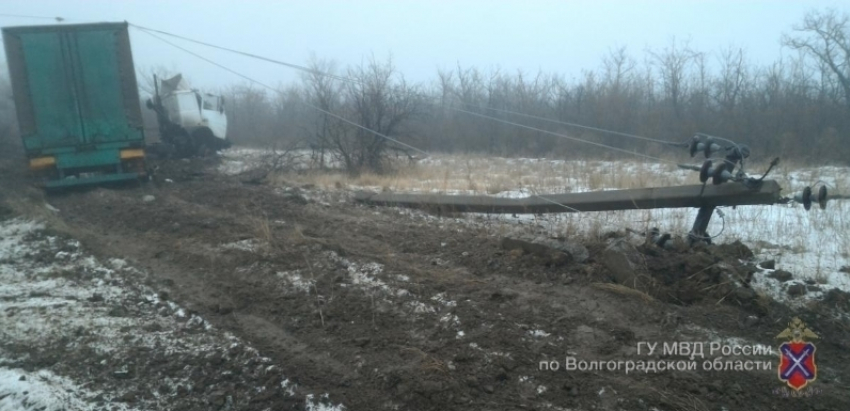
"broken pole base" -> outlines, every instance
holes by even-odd
[[[699,208],[694,224],[688,235],[688,242],[691,246],[701,241],[711,245],[711,240],[706,231],[711,218],[717,206],[704,206]]]

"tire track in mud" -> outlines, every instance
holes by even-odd
[[[684,404],[724,403],[733,409],[757,397],[765,405],[751,404],[747,409],[771,409],[770,387],[776,376],[744,376],[716,385],[716,380],[729,376],[686,374],[548,373],[537,370],[538,361],[573,354],[584,360],[633,358],[635,342],[655,338],[672,338],[680,321],[666,322],[671,315],[709,325],[718,318],[739,316],[727,306],[710,312],[702,307],[675,307],[587,288],[589,273],[581,266],[547,267],[531,258],[514,256],[499,250],[498,243],[483,230],[445,221],[438,226],[394,213],[344,205],[305,204],[278,195],[263,187],[245,187],[228,178],[151,190],[158,199],[149,203],[140,202],[141,191],[96,190],[51,200],[83,241],[105,254],[132,257],[156,277],[155,286],[170,289],[173,297],[226,331],[231,331],[273,359],[303,392],[329,392],[332,401],[345,403],[350,409],[652,409],[685,409]],[[250,409],[294,404],[267,397]],[[380,264],[380,272],[363,272],[368,264]],[[733,319],[718,322],[729,330]]]
[[[283,364],[295,362],[295,368],[313,368],[317,373],[305,373],[300,379],[305,386],[340,387],[340,400],[354,407],[360,406],[379,407],[387,404],[377,403],[360,403],[355,399],[349,399],[344,386],[355,380],[345,368],[353,368],[350,360],[362,354],[358,346],[370,344],[374,347],[366,362],[381,364],[396,362],[408,364],[408,369],[417,364],[428,366],[425,362],[431,361],[431,366],[439,372],[445,364],[452,361],[451,351],[461,351],[462,343],[452,342],[453,350],[447,350],[434,341],[457,339],[457,331],[444,329],[440,320],[447,314],[426,312],[428,318],[408,319],[403,310],[394,314],[370,314],[372,310],[392,312],[394,307],[393,302],[383,302],[376,306],[375,297],[359,290],[340,290],[345,296],[342,307],[328,307],[328,315],[339,315],[337,329],[332,333],[341,336],[370,334],[371,325],[378,326],[381,338],[369,337],[370,341],[329,337],[328,332],[320,328],[306,332],[294,332],[299,336],[292,338],[281,338],[289,333],[280,331],[287,328],[301,329],[305,328],[292,319],[311,318],[315,328],[316,316],[309,297],[297,295],[294,302],[286,305],[290,310],[282,311],[280,300],[286,296],[269,286],[269,281],[242,278],[235,280],[220,270],[208,270],[201,267],[209,251],[196,241],[193,246],[187,245],[195,241],[178,234],[166,235],[172,225],[166,221],[150,224],[155,218],[141,218],[145,223],[124,223],[138,232],[122,241],[133,239],[146,243],[145,237],[157,237],[159,246],[147,254],[168,253],[172,261],[178,262],[178,267],[197,264],[194,273],[205,271],[204,288],[212,288],[218,292],[202,292],[197,295],[192,291],[185,290],[179,293],[182,300],[184,294],[190,301],[202,303],[198,310],[206,315],[212,314],[214,323],[216,310],[223,311],[215,302],[218,295],[228,295],[222,301],[235,300],[235,308],[226,303],[225,311],[233,310],[239,314],[223,315],[218,321],[231,331],[242,330],[236,334],[246,336],[263,352],[270,351],[280,353],[279,358]],[[484,296],[488,302],[482,307],[472,307],[468,316],[471,320],[494,324],[508,323],[502,339],[513,344],[511,334],[522,335],[525,331],[499,317],[498,311],[490,306],[510,304],[500,300],[514,300],[520,293],[500,291],[502,280],[492,283],[464,273],[465,270],[438,270],[435,276],[433,267],[428,261],[412,265],[409,260],[411,253],[406,253],[404,261],[396,260],[386,268],[390,275],[406,275],[411,277],[414,293],[416,288],[425,289],[423,300],[431,304],[431,297],[472,281],[471,286],[467,286],[462,296],[476,298]],[[391,245],[385,241],[354,233],[352,241],[361,241],[358,245],[347,252],[357,255],[367,250],[384,252],[391,251],[383,261],[392,260],[395,253]],[[340,227],[367,226],[359,218],[353,223],[336,217],[333,221],[324,221],[324,225],[316,227],[304,223],[307,234],[327,238],[328,227],[335,227],[337,237],[348,237],[340,234]],[[360,375],[356,378],[371,380],[376,387],[372,398],[388,397],[383,385],[400,383],[391,381],[396,377],[379,374],[373,375]],[[254,263],[255,255],[245,256],[240,250],[230,259],[220,256],[217,264],[236,268]],[[303,268],[303,264],[297,259],[298,252],[290,251],[281,256],[261,257],[273,260],[289,260],[274,269]],[[455,381],[444,378],[434,378],[431,384],[425,384],[425,390],[418,389],[426,394],[430,391],[443,391],[442,384],[447,380],[447,385],[458,384],[470,385],[469,381]],[[338,352],[336,356],[349,360],[347,364],[328,365],[336,361],[325,359],[320,361],[316,359],[325,350]],[[104,193],[104,198],[115,197],[109,202],[115,202],[110,208],[117,209],[130,205],[119,203],[125,200],[129,203],[136,202],[137,198],[125,198],[114,193]],[[210,214],[198,210],[193,207],[184,207],[187,214],[194,215],[194,219],[201,220],[210,218]],[[173,237],[174,243],[181,243],[179,250],[167,252],[159,248]],[[488,383],[489,378],[483,378],[484,384],[479,389],[482,395],[495,390],[496,383]],[[177,223],[194,228],[193,218],[186,216],[176,216]],[[300,221],[322,221],[314,217],[328,218],[327,214],[294,218]],[[147,246],[129,243],[118,247],[124,249],[135,249],[137,253]],[[192,280],[174,278],[175,282],[193,289]],[[350,321],[366,322],[368,326],[364,329],[361,325],[349,326]],[[359,395],[366,388],[355,382],[356,391]],[[429,403],[440,398],[429,398],[421,404],[427,408]],[[234,223],[234,230],[243,232],[246,228]],[[218,232],[228,218],[222,218],[218,223]],[[169,205],[164,208],[165,212],[174,213],[175,209]],[[162,272],[164,267],[152,267],[151,272]],[[334,238],[336,244],[343,243],[348,238]],[[269,218],[288,218],[292,215],[270,216]],[[221,236],[225,238],[239,238],[239,234]],[[353,311],[359,315],[346,316],[345,311]],[[529,364],[536,364],[535,358],[526,359]],[[411,400],[402,405],[408,406],[417,397],[411,396]],[[564,301],[572,297],[562,296],[556,301]],[[523,310],[530,310],[531,306],[524,302]],[[333,250],[346,247],[330,245]],[[58,205],[65,208],[72,206],[68,203]],[[459,400],[451,397],[449,405]],[[463,401],[474,401],[471,395]],[[87,207],[95,209],[86,199]],[[417,387],[401,389],[416,391]],[[408,355],[417,351],[425,354]],[[79,215],[70,209],[68,214]],[[304,344],[310,347],[305,354]],[[343,231],[357,232],[355,228]],[[403,233],[402,238],[408,237],[408,233]],[[387,233],[391,238],[396,233]],[[167,227],[163,231],[156,227]],[[188,277],[195,277],[199,274],[192,274]],[[548,309],[538,307],[538,311]],[[113,230],[121,228],[111,226]],[[257,327],[257,323],[266,325]],[[346,344],[355,346],[346,348]],[[411,373],[405,369],[402,373]],[[307,345],[304,340],[312,342]],[[508,367],[517,367],[513,364]]]

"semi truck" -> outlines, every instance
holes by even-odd
[[[153,79],[155,89],[153,98],[147,100],[146,106],[155,112],[159,129],[161,144],[154,147],[158,154],[174,158],[184,158],[205,155],[232,146],[226,136],[227,128],[227,118],[225,113],[224,100],[222,96],[206,93],[190,88],[180,73],[168,79],[160,79],[155,75]]]
[[[49,189],[83,185],[143,179],[148,175],[145,164],[145,144],[141,107],[128,31],[128,23],[85,24],[6,27],[2,31],[19,128],[27,161],[37,184]]]

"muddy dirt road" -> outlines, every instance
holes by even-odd
[[[119,189],[100,188],[44,198],[23,186],[9,164],[3,171],[4,219],[47,215],[48,234],[80,242],[82,249],[103,261],[119,257],[137,270],[114,271],[123,284],[137,284],[184,309],[180,334],[209,335],[203,344],[220,345],[218,354],[203,355],[152,348],[124,354],[133,372],[100,376],[89,368],[99,359],[82,345],[52,344],[54,352],[20,344],[0,344],[5,357],[18,357],[15,366],[32,372],[44,367],[71,379],[117,393],[100,404],[140,409],[255,410],[314,409],[386,410],[834,410],[850,407],[850,333],[847,295],[836,292],[804,309],[791,310],[749,290],[746,283],[755,269],[742,245],[711,246],[679,251],[628,245],[612,233],[610,240],[585,245],[587,256],[538,253],[505,241],[498,229],[469,221],[395,209],[369,208],[353,204],[345,191],[328,193],[307,187],[272,187],[218,174],[213,163],[195,161],[162,165],[159,183]],[[779,334],[797,316],[817,333],[817,378],[800,398],[792,398],[777,377]],[[705,343],[705,357],[660,356],[662,343],[697,342]],[[709,354],[712,341],[718,346],[759,347],[755,355]],[[151,308],[127,311],[123,316],[155,316],[163,303],[151,302]],[[193,388],[162,388],[161,380],[179,375]],[[565,370],[572,361],[602,363],[601,369]],[[631,363],[653,362],[652,370],[624,368]],[[137,335],[159,331],[149,327],[124,330]],[[644,342],[659,343],[650,356]],[[722,369],[704,370],[706,360]],[[47,203],[57,211],[41,211]]]

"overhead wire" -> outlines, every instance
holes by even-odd
[[[361,125],[355,122],[314,105],[304,101],[299,101],[300,103],[339,120],[368,132],[382,138],[428,156],[430,154],[423,150],[388,136],[384,134]],[[280,91],[266,84],[247,76],[198,54],[173,43],[158,36],[145,29],[140,29],[145,33],[176,48],[216,66],[240,77],[248,81],[279,93]]]
[[[275,88],[256,80],[164,39],[153,33],[159,33],[203,45],[255,58],[338,80],[363,84],[358,80],[323,72],[305,67],[234,50],[191,39],[166,32],[128,23],[133,27],[161,41],[251,82],[262,86],[272,91],[279,92]],[[455,107],[447,106],[452,110],[497,122],[556,136],[562,138],[656,161],[682,166],[678,162],[623,149],[600,143],[582,139],[551,131],[493,117]],[[368,128],[316,106],[306,102],[300,102],[303,104],[354,126],[428,156],[427,152]],[[609,133],[674,146],[687,146],[682,144],[640,136],[571,123],[561,122],[567,125],[574,125],[586,129]],[[550,199],[537,193],[531,196],[562,207],[573,212],[582,213],[582,211]],[[510,112],[516,114],[523,114],[521,113]]]
[[[174,37],[202,45],[235,53],[279,64],[312,73],[343,81],[358,81],[350,78],[339,76],[284,62],[234,50],[229,48],[213,45],[209,43],[187,38],[187,37],[145,27],[130,23],[131,26],[173,46],[177,47],[184,51],[190,52],[186,49],[153,34],[157,33]],[[574,137],[510,121],[450,106],[448,108],[462,113],[487,119],[493,121],[524,128],[556,136],[562,138],[603,148],[649,159],[673,164],[678,164],[677,162],[619,148],[604,144]],[[273,89],[272,87],[260,83],[243,75],[239,74],[239,76],[268,88]],[[625,136],[638,137],[658,142],[663,140],[651,139],[639,136],[630,135],[625,133],[618,133]],[[416,151],[428,155],[423,150],[415,149]],[[189,52],[197,57],[201,57],[197,53]],[[345,119],[350,124],[357,124]],[[604,130],[598,128],[588,127],[597,130]],[[221,64],[213,63],[222,68]],[[232,69],[227,70],[236,74]],[[210,59],[203,58],[210,63]],[[404,147],[412,148],[408,144]],[[359,127],[364,128],[363,126],[357,125]],[[310,105],[314,108],[320,108]]]
[[[170,45],[229,72],[249,81],[264,87],[274,90],[272,87],[251,78],[198,54],[179,46],[141,28],[136,26],[141,31]],[[375,134],[422,153],[428,156],[428,153],[416,148],[403,143],[355,123],[310,104],[305,103],[310,107],[315,109],[351,124],[375,133]],[[575,212],[581,212],[581,211],[537,194],[533,194],[533,197],[537,197],[543,200],[565,208],[566,209]]]
[[[132,23],[127,23],[131,26],[149,32],[153,32],[177,38],[186,41],[229,52],[265,61],[314,74],[319,74],[326,77],[342,81],[362,83],[360,80],[312,69],[308,67],[282,61],[254,54],[216,45],[198,40],[160,30],[149,28]]]
[[[6,17],[23,18],[34,19],[45,20],[43,19],[58,21],[56,22],[61,22],[66,20],[65,18],[56,16],[56,17],[41,16],[27,15],[0,13],[0,17]]]
[[[221,46],[164,31],[146,27],[132,23],[127,24],[148,34],[157,33],[201,45],[272,63],[341,81],[362,84],[360,80],[349,77],[332,74],[311,68]],[[678,147],[687,147],[687,142],[679,143],[610,130],[552,119],[533,115],[488,107],[479,107],[491,110],[527,117],[593,131]],[[674,164],[678,163],[607,145],[544,130],[533,128],[538,131],[555,135],[567,139],[617,151],[650,159]],[[486,118],[492,121],[523,127],[531,127],[454,107],[448,106],[449,109],[470,115]],[[462,104],[473,106],[467,103]]]
[[[136,25],[135,28],[153,37],[200,59],[238,76],[248,81],[272,90],[277,91],[269,85],[253,79],[247,76],[196,53],[173,43],[158,36]],[[429,155],[428,153],[372,130],[308,103],[303,103],[306,105],[343,121],[371,132],[379,136],[387,139],[424,154]],[[564,208],[570,212],[582,213],[582,211],[533,192],[531,196]]]
[[[628,154],[646,158],[651,160],[663,162],[671,164],[678,165],[678,162],[623,149],[600,143],[574,137],[564,134],[538,128],[478,113],[454,107],[454,110],[474,116],[505,124],[527,129],[547,134],[574,141],[580,142],[599,147]]]
[[[630,138],[656,143],[678,147],[688,147],[688,141],[680,143],[670,141],[651,138],[633,134],[604,129],[596,127],[588,126],[575,123],[558,120],[519,112],[491,107],[475,105],[470,103],[462,103],[465,105],[494,111],[507,114],[515,115],[568,126],[607,134]]]

